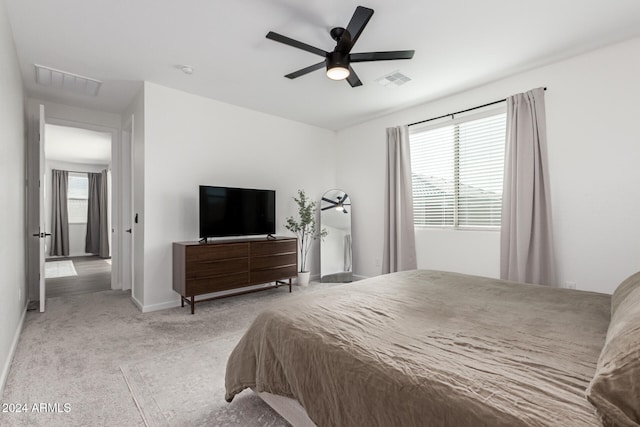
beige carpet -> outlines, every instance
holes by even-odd
[[[203,425],[236,425],[252,426],[277,425],[281,420],[247,392],[230,405],[226,404],[222,390],[224,366],[235,337],[239,336],[262,308],[291,296],[285,287],[199,304],[193,316],[187,307],[142,314],[131,302],[128,292],[108,291],[49,298],[46,313],[28,312],[15,355],[0,402],[26,404],[28,411],[19,413],[0,413],[0,426],[145,426],[144,420],[134,398],[146,413],[160,414],[166,425],[182,426]],[[294,287],[293,294],[308,295],[312,299],[314,291],[336,285],[312,283],[308,288]],[[50,411],[32,411],[33,404],[51,404]],[[188,402],[203,406],[195,414]],[[123,371],[135,391],[133,395],[128,387]],[[146,405],[150,398],[156,406]]]
[[[224,399],[224,374],[227,357],[241,336],[235,333],[159,355],[136,363],[123,366],[122,371],[147,426],[151,427],[166,426],[289,426],[287,422],[250,390],[246,390],[229,404]]]

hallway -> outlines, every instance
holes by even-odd
[[[64,260],[71,260],[78,275],[50,278],[46,278],[46,297],[48,298],[111,290],[111,259],[103,259],[96,256],[82,256],[75,257],[47,260],[47,262],[52,262]]]

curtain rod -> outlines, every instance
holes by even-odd
[[[495,101],[478,106],[463,110],[428,119],[409,124],[406,126],[412,126],[443,118],[451,116],[453,119],[453,116],[459,114],[471,111],[482,108],[500,103],[506,101],[507,98]],[[544,88],[545,92],[547,89],[545,86]]]
[[[51,170],[65,171],[71,173],[83,174],[96,173],[102,173],[100,172],[93,172],[81,171],[77,171],[62,169],[53,169]]]

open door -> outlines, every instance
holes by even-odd
[[[125,232],[122,235],[122,254],[121,258],[122,280],[122,290],[128,290],[133,288],[133,185],[133,114],[125,126],[122,133],[122,187],[122,221],[121,225]]]
[[[38,149],[39,153],[39,221],[39,234],[34,234],[39,240],[39,311],[44,313],[45,309],[46,290],[45,269],[45,241],[45,237],[51,234],[45,232],[45,167],[45,112],[44,105],[40,105],[39,110],[39,145]]]

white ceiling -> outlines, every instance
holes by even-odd
[[[392,111],[452,94],[525,70],[640,34],[640,0],[538,0],[534,1],[490,0],[425,1],[409,0],[356,2],[340,0],[253,0],[231,1],[203,0],[4,0],[7,5],[27,93],[33,97],[112,112],[122,112],[144,80],[226,102],[330,129],[340,129]],[[329,81],[321,70],[293,80],[283,78],[285,74],[318,62],[321,57],[266,39],[265,35],[271,30],[325,50],[333,50],[334,43],[328,34],[331,27],[346,26],[358,4],[374,9],[375,13],[352,52],[416,49],[413,60],[353,64],[364,86],[352,88],[345,82]],[[101,80],[104,84],[97,97],[69,94],[35,84],[34,67],[36,63]],[[398,88],[383,87],[374,80],[397,69],[414,80]],[[177,67],[180,63],[195,67],[193,75],[185,75]]]
[[[107,165],[111,163],[111,133],[99,132],[85,129],[47,124],[45,127],[45,158],[48,160],[54,160],[72,163],[88,164]]]

